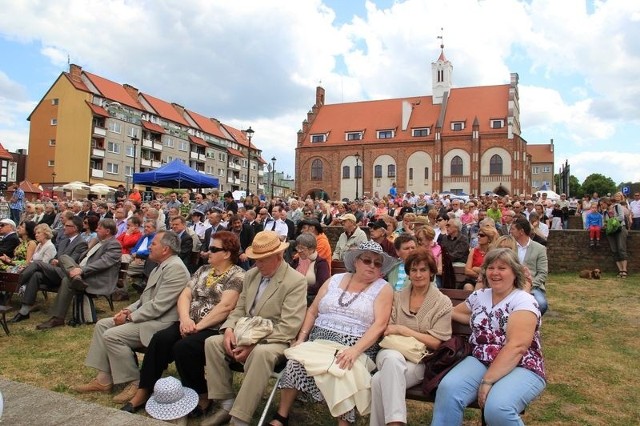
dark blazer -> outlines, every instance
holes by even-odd
[[[295,240],[296,236],[295,233],[295,225],[293,221],[287,218],[284,220],[288,227],[288,231],[287,240]]]
[[[48,224],[51,228],[56,217],[56,213],[54,212],[50,213],[45,213],[39,223],[40,224]]]
[[[262,231],[263,231],[263,225],[255,220],[253,222],[249,224],[253,230],[254,234],[254,235]]]
[[[183,261],[185,265],[188,269],[191,264],[191,260],[193,249],[193,238],[184,230],[180,238],[181,242],[181,246],[179,256]]]
[[[205,232],[202,246],[201,247],[201,251],[208,251],[210,246],[212,233],[213,233],[213,226],[210,226]],[[218,224],[216,230],[216,232],[224,230],[226,230],[226,228],[220,224]]]
[[[0,256],[5,254],[13,259],[15,248],[20,244],[20,240],[16,232],[13,232],[3,238],[0,242]]]

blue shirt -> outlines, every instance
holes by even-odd
[[[23,211],[24,207],[24,197],[25,193],[22,189],[18,187],[14,192],[12,199],[12,200],[16,199],[15,200],[10,202],[9,207],[10,205],[10,209]]]

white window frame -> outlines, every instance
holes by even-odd
[[[48,167],[55,167],[55,160],[48,160],[48,164],[47,162]]]
[[[108,141],[107,144],[107,152],[116,154],[120,154],[120,144],[116,142],[110,141]]]
[[[49,146],[56,146],[56,139],[50,139],[49,142]]]
[[[133,157],[135,148],[133,145],[125,145],[125,155],[128,157]]]
[[[170,148],[174,148],[175,144],[173,139],[169,137],[167,137],[164,142],[164,145]]]
[[[326,134],[312,134],[310,137],[311,144],[312,143],[321,143],[326,142]]]
[[[221,152],[220,152],[218,156],[219,161],[226,162],[226,160],[227,158],[225,153]]]
[[[412,129],[412,136],[415,137],[420,137],[429,136],[430,134],[430,128],[426,127],[428,128],[416,128]],[[426,131],[426,135],[424,135],[418,134],[422,132],[423,132]]]
[[[551,171],[551,167],[549,166],[543,166],[542,171],[542,173],[550,173]]]
[[[533,166],[532,169],[532,174],[539,174],[540,172],[540,167],[538,166]]]
[[[128,177],[132,177],[133,175],[133,166],[127,165],[125,165],[125,172],[124,176]]]
[[[111,132],[119,134],[122,132],[122,126],[119,122],[114,120],[110,120],[108,124],[107,129]]]
[[[504,127],[504,120],[502,119],[491,119],[491,128],[494,129],[499,129]],[[498,124],[497,126],[495,125]]]
[[[59,105],[59,98],[52,98],[51,101],[51,105]]]
[[[346,132],[345,135],[345,140],[348,141],[358,141],[363,139],[363,132],[359,131],[357,132]]]
[[[463,121],[452,121],[451,124],[451,130],[454,131],[461,131],[465,129],[465,122]],[[461,127],[458,129],[455,128],[459,125]]]
[[[106,164],[106,168],[105,172],[109,174],[119,174],[119,165],[120,164],[107,162]]]
[[[395,131],[391,129],[385,129],[381,130],[378,130],[377,133],[377,139],[391,139],[395,137]],[[390,136],[386,137],[386,136],[388,132]],[[385,137],[382,137],[382,135],[385,135]]]
[[[134,137],[138,138],[138,130],[140,129],[133,127],[129,127],[128,130],[127,137],[131,137],[130,138]]]
[[[58,121],[57,118],[52,118],[50,121],[50,125],[53,126],[57,126]]]
[[[178,149],[179,151],[188,152],[189,150],[189,144],[185,141],[180,139]]]

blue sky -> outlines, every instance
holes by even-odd
[[[555,142],[556,170],[567,158],[579,180],[596,171],[617,181],[640,181],[639,153],[640,112],[640,1],[535,0],[431,0],[379,1],[343,0],[193,0],[185,3],[171,0],[59,0],[55,2],[0,0],[0,56],[0,142],[10,150],[28,147],[28,114],[67,65],[67,57],[88,71],[173,102],[240,128],[255,128],[254,141],[263,151],[265,158],[278,157],[277,168],[293,175],[296,133],[314,101],[315,87],[321,81],[329,103],[431,94],[430,63],[438,58],[440,27],[444,28],[445,55],[454,65],[453,84],[458,87],[507,83],[511,72],[519,73],[522,135],[530,144]]]

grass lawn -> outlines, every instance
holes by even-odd
[[[542,336],[548,381],[547,388],[540,398],[528,407],[523,419],[528,424],[571,425],[638,425],[640,414],[640,276],[631,275],[627,280],[616,279],[609,274],[601,280],[581,280],[574,274],[550,275],[547,287],[550,308],[543,320]],[[93,326],[62,327],[44,332],[35,330],[35,325],[47,319],[46,310],[54,300],[50,296],[48,301],[41,300],[43,309],[27,321],[10,325],[11,336],[0,335],[0,375],[5,378],[61,392],[74,394],[68,386],[90,380],[95,372],[82,366],[92,334]],[[292,425],[326,425],[335,424],[324,405],[295,405],[290,421]],[[409,425],[424,425],[430,422],[432,404],[409,401]],[[115,407],[108,395],[75,395],[81,399]],[[480,425],[479,411],[467,410],[464,425]],[[102,300],[96,304],[105,311],[99,317],[109,316],[107,304]],[[357,425],[368,425],[368,418],[362,418]],[[125,305],[124,301],[116,304],[116,310]],[[172,365],[168,373],[176,374]],[[188,424],[199,424],[193,420]]]

